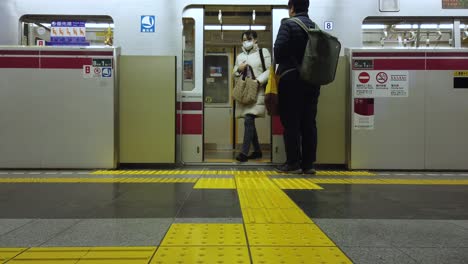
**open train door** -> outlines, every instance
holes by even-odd
[[[284,144],[283,132],[283,128],[281,124],[279,116],[273,116],[272,119],[272,163],[284,163],[286,160],[286,154]],[[285,7],[273,7],[272,12],[272,25],[273,43],[276,39],[281,23],[284,18],[289,18],[289,10]]]

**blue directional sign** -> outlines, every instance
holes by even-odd
[[[155,31],[155,25],[156,19],[154,15],[142,15],[141,18],[141,32],[146,33],[154,33]]]

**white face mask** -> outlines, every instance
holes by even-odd
[[[244,49],[246,49],[248,51],[252,49],[254,44],[253,41],[244,41],[243,44]]]

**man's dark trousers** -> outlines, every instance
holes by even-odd
[[[320,86],[311,86],[304,83],[299,77],[299,73],[295,70],[282,76],[279,83],[279,110],[281,122],[284,128],[284,136],[287,159],[287,165],[294,166],[300,165],[303,170],[311,169],[316,160],[317,142],[317,130],[316,121],[318,98],[320,94]]]

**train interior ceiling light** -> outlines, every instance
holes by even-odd
[[[251,25],[253,26],[247,25],[205,25],[205,30],[212,31],[218,31],[222,30],[227,31],[245,31],[249,30],[264,31],[266,30],[266,26],[262,25]]]

